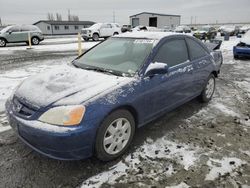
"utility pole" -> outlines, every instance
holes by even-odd
[[[2,21],[0,16],[0,26],[2,26]]]
[[[193,23],[193,16],[191,16],[191,26]]]
[[[116,21],[115,15],[115,11],[113,11],[113,23],[117,22]]]

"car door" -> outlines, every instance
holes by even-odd
[[[193,68],[194,68],[193,72],[195,76],[194,75],[193,89],[193,93],[194,95],[200,92],[201,92],[208,77],[211,72],[209,67],[211,64],[211,57],[208,51],[200,44],[196,41],[190,38],[186,38],[187,43],[189,51],[191,62],[192,60]]]
[[[112,36],[112,34],[110,34],[111,32],[112,27],[111,24],[103,24],[101,27],[100,33],[102,37]]]
[[[20,26],[13,26],[12,29],[11,27],[7,33],[6,38],[8,42],[21,42],[22,40],[21,36],[22,34],[20,31]]]
[[[148,117],[150,119],[157,114],[168,109],[172,109],[183,103],[186,100],[191,97],[192,90],[193,74],[192,75],[193,69],[192,63],[189,61],[189,57],[186,43],[184,37],[173,37],[175,38],[164,40],[159,47],[156,47],[156,53],[151,62],[155,62],[166,63],[169,67],[168,73],[164,75],[156,75],[151,78],[146,77],[141,81],[146,89],[144,93],[144,97],[146,101],[147,106],[144,107],[145,117]]]

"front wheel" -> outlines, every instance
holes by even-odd
[[[33,37],[31,40],[32,45],[38,45],[40,41],[39,40],[37,37]]]
[[[133,138],[135,131],[135,122],[133,117],[129,111],[125,110],[117,110],[109,115],[103,122],[98,130],[96,139],[95,148],[95,153],[98,159],[102,160],[103,161],[109,161],[114,159],[122,155],[126,150],[129,146]]]
[[[208,79],[205,87],[202,92],[200,96],[201,102],[207,103],[208,102],[212,99],[215,89],[215,76],[212,74],[211,74]]]
[[[99,35],[96,33],[93,34],[93,39],[94,41],[98,41],[99,39]]]
[[[5,47],[6,45],[6,40],[4,39],[0,39],[0,47]]]

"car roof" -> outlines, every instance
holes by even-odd
[[[172,32],[156,32],[140,31],[135,32],[137,31],[133,32],[128,32],[118,35],[114,36],[114,38],[136,38],[134,39],[138,38],[145,39],[162,40],[161,39],[169,36],[182,35],[186,35],[184,34],[180,34]]]

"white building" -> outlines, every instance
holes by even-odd
[[[63,35],[72,34],[76,34],[81,31],[82,28],[87,28],[94,24],[94,22],[90,21],[51,21],[41,20],[37,22],[32,25],[35,25],[41,30],[44,35]]]
[[[138,14],[130,16],[130,24],[134,27],[141,25],[144,26],[149,26],[161,28],[167,27],[174,28],[177,26],[179,26],[181,21],[181,17],[180,15],[176,15],[162,14],[146,12],[143,12]]]

